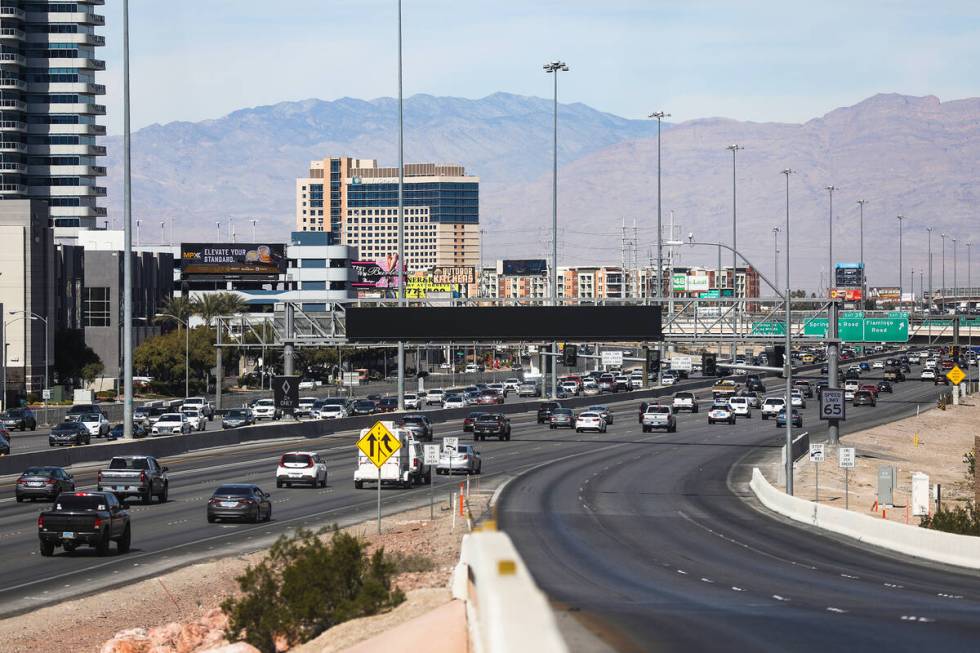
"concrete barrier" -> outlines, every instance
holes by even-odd
[[[788,495],[774,487],[768,482],[758,468],[754,468],[750,486],[761,503],[771,510],[788,518],[852,538],[858,541],[926,560],[973,569],[980,569],[980,537],[954,534],[902,524],[816,503]]]
[[[521,557],[505,533],[494,531],[480,531],[465,535],[462,542],[460,560],[454,571],[452,587],[454,597],[466,601],[471,649],[476,653],[509,653],[515,651],[533,651],[537,653],[567,653],[568,649],[561,635],[551,608],[545,595],[536,585]]]

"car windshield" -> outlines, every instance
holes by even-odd
[[[402,419],[403,424],[410,425],[408,424],[417,425],[424,425],[425,423],[424,418],[417,416],[408,416]]]
[[[148,461],[144,458],[115,458],[110,461],[109,469],[114,470],[124,470],[128,469],[133,470],[145,470],[149,469]]]
[[[370,400],[359,400],[354,404],[359,408],[374,408],[374,402]]]
[[[226,485],[218,487],[214,492],[214,496],[247,496],[251,495],[252,491],[251,487],[245,486]]]
[[[605,412],[608,410],[607,407],[603,406],[592,406],[588,408],[587,407],[587,411],[594,412]]]
[[[599,416],[597,413],[593,412],[582,412],[584,413],[580,413],[579,418],[598,418]]]
[[[459,395],[449,395],[445,397],[446,401],[451,401],[455,402],[458,401],[462,401],[462,397]]]
[[[256,404],[256,405],[261,406],[274,406],[274,400],[272,399],[260,399]]]
[[[482,415],[477,418],[478,421],[483,422],[496,422],[502,419],[502,416],[493,414],[488,414],[486,415]]]
[[[305,465],[311,463],[311,457],[306,454],[284,454],[281,459],[282,464],[293,463],[297,463]]]
[[[23,472],[22,476],[44,476],[46,477],[54,475],[55,470],[54,468],[36,467],[31,467]]]
[[[63,422],[56,427],[56,429],[61,430],[75,430],[77,427],[77,422],[67,421]]]
[[[666,413],[668,414],[672,412],[669,407],[656,406],[652,406],[647,409],[647,413]]]
[[[168,413],[161,416],[159,421],[163,422],[176,421],[181,421],[181,415],[177,413]]]
[[[94,511],[107,509],[107,499],[101,495],[86,495],[80,496],[69,494],[64,494],[59,497],[55,506],[55,510],[74,511]]]
[[[553,411],[553,415],[569,415],[573,414],[571,409],[562,408],[558,408]]]
[[[245,418],[247,415],[246,411],[242,409],[238,409],[236,410],[232,410],[227,413],[226,417],[231,418]]]

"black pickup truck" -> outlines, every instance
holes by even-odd
[[[510,440],[511,432],[511,425],[509,420],[505,415],[497,413],[488,413],[479,416],[475,421],[473,426],[474,440],[484,440],[488,437],[496,437],[500,440]]]
[[[56,547],[61,546],[68,553],[73,552],[79,545],[93,546],[99,555],[106,555],[111,541],[115,541],[119,553],[129,552],[131,541],[131,530],[129,514],[125,507],[111,492],[75,492],[61,494],[55,501],[52,509],[41,513],[37,521],[41,556],[52,556]]]

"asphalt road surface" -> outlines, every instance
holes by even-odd
[[[677,433],[643,434],[634,416],[605,436],[606,447],[597,447],[588,455],[555,460],[509,483],[498,504],[500,526],[510,534],[535,578],[567,624],[570,616],[616,651],[758,651],[905,650],[977,651],[980,640],[980,574],[921,562],[861,545],[773,516],[755,502],[746,486],[753,462],[785,440],[772,421],[740,420],[736,426],[707,424],[704,410],[699,415],[680,414]],[[845,433],[914,414],[918,405],[934,405],[939,387],[911,380],[897,385],[894,395],[882,395],[876,408],[848,408]],[[804,412],[804,427],[824,434],[816,418],[816,400]],[[591,642],[580,650],[609,650]]]

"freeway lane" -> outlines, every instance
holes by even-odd
[[[824,650],[828,648],[909,650],[928,646],[929,650],[975,650],[980,630],[980,575],[916,563],[764,515],[730,489],[731,466],[758,456],[760,447],[780,445],[783,437],[770,422],[743,419],[737,426],[707,425],[703,415],[680,415],[678,433],[644,437],[632,420],[621,439],[634,443],[630,447],[546,465],[509,483],[500,500],[500,526],[510,534],[539,584],[560,610],[566,610],[620,650]],[[906,382],[874,409],[850,409],[846,432],[911,414],[919,403],[929,404],[937,391],[930,383]],[[739,465],[733,475],[737,493],[747,492],[739,481],[750,465]],[[815,428],[815,401],[805,413],[806,425]]]

